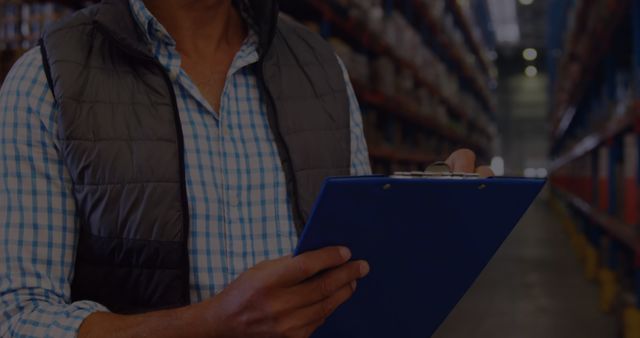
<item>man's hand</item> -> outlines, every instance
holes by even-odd
[[[215,323],[211,337],[309,337],[336,308],[350,298],[356,287],[356,280],[368,275],[369,265],[363,261],[348,262],[351,255],[347,248],[331,247],[293,257],[289,256],[261,263],[244,273],[219,294],[210,300],[207,307],[210,311],[209,320]]]
[[[289,256],[274,260],[262,262],[241,275],[219,294],[203,302],[176,309],[158,311],[135,315],[123,315],[101,312],[93,313],[84,320],[77,337],[184,337],[241,338],[263,337],[282,338],[286,337],[305,338],[310,336],[336,308],[350,298],[356,288],[356,281],[368,274],[369,266],[365,261],[349,261],[351,255],[348,249],[340,247],[330,247],[293,257]]]
[[[489,177],[494,175],[493,171],[487,166],[481,166],[476,168],[476,156],[474,152],[468,149],[460,149],[451,154],[447,160],[445,161],[452,171],[456,172],[473,173],[478,173],[482,177]]]

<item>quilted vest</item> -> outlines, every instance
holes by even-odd
[[[41,38],[41,50],[48,80],[59,110],[57,135],[61,156],[73,182],[72,192],[76,202],[80,229],[71,294],[72,300],[91,300],[103,304],[115,313],[136,313],[189,304],[189,211],[186,194],[183,135],[172,83],[164,69],[153,56],[131,13],[127,0],[105,0],[49,27]],[[260,39],[259,53],[261,57],[256,67],[261,93],[267,101],[269,123],[277,145],[287,183],[287,188],[297,230],[302,229],[325,177],[350,175],[350,125],[348,96],[341,69],[331,48],[319,37],[297,24],[278,15],[277,0],[246,0],[244,3]]]

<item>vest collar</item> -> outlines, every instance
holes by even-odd
[[[153,57],[148,47],[143,34],[135,21],[131,12],[128,0],[103,0],[99,6],[99,9],[94,18],[94,23],[109,34],[113,38],[128,49],[147,57]]]
[[[146,57],[153,57],[153,56],[146,43],[144,36],[132,15],[128,0],[103,0],[95,17],[94,22],[108,33],[125,47],[133,51]],[[239,6],[243,6],[247,11],[259,39],[259,46],[258,51],[261,56],[265,55],[269,48],[275,35],[278,18],[279,9],[277,0],[232,0]]]
[[[258,51],[261,56],[266,55],[266,53],[270,47],[276,32],[279,11],[278,0],[233,0],[238,4],[246,6],[251,17],[249,21],[255,24],[255,29],[258,35],[259,41],[259,46]]]

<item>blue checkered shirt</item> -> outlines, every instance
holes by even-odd
[[[219,111],[214,111],[181,67],[175,41],[145,7],[141,0],[130,0],[135,19],[147,36],[149,45],[172,79],[184,133],[186,178],[191,220],[189,248],[191,273],[191,301],[198,302],[218,293],[241,273],[262,260],[274,258],[291,253],[297,241],[284,175],[276,146],[268,124],[264,98],[259,92],[256,77],[250,66],[258,60],[256,35],[251,32],[231,65],[223,92]],[[109,311],[101,305],[90,301],[70,302],[70,289],[79,227],[70,178],[59,153],[56,116],[59,112],[47,82],[40,53],[36,48],[26,53],[13,67],[0,92],[0,336],[51,337],[74,336],[85,317],[96,311]],[[359,107],[346,73],[343,68],[350,96],[352,161],[351,174],[356,175],[370,174],[370,169]]]

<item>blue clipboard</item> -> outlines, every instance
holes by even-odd
[[[302,234],[295,255],[335,244],[349,247],[355,260],[366,259],[371,267],[369,275],[360,281],[353,297],[335,311],[312,337],[321,338],[430,337],[469,288],[529,207],[545,184],[543,179],[490,178],[486,179],[458,179],[426,178],[412,179],[381,177],[351,177],[347,178],[328,178],[325,182],[308,222]]]

